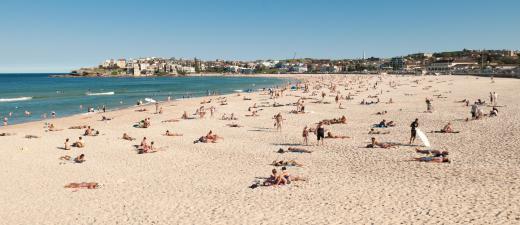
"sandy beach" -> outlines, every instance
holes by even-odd
[[[188,99],[161,103],[164,112],[156,115],[154,104],[104,113],[95,113],[1,127],[0,133],[10,133],[12,136],[0,136],[0,178],[3,182],[0,192],[0,224],[400,224],[520,224],[520,218],[520,102],[520,80],[466,76],[429,76],[293,75],[309,85],[309,91],[287,89],[279,98],[272,99],[267,92],[244,93]],[[449,151],[450,163],[417,162],[409,159],[425,156],[416,152],[416,148],[426,149],[419,139],[409,146],[410,125],[417,117],[420,129],[426,133],[433,149]],[[250,188],[255,182],[263,182],[270,174],[275,160],[296,160],[303,167],[288,167],[288,173],[304,177],[307,181],[294,181],[289,184]],[[305,126],[314,128],[320,120],[338,118],[344,115],[347,119],[346,124],[325,125],[326,131],[351,137],[343,139],[325,139],[323,146],[317,146],[316,135],[310,132],[308,146],[303,144],[302,131]],[[482,98],[484,113],[489,114],[489,91],[498,93],[498,116],[472,120],[470,110],[474,101]],[[156,153],[138,154],[134,145],[139,145],[143,137],[155,142]],[[375,135],[368,134],[369,130],[383,119],[396,122],[396,126],[377,130],[391,133]],[[85,148],[61,149],[67,137],[73,142],[81,136],[85,139]],[[193,143],[211,130],[223,138],[214,143]],[[68,183],[95,182],[100,185],[95,189],[64,188]],[[379,141],[397,144],[395,148],[367,148],[373,136]],[[214,117],[192,115],[200,106],[216,108]],[[84,130],[67,128],[86,124],[101,133],[97,136],[83,136]],[[277,153],[279,148],[301,147],[313,153]],[[78,163],[58,159],[66,155],[74,157],[84,153],[86,162]],[[459,133],[428,133],[443,128],[449,121]],[[297,108],[294,104],[304,96],[305,114],[289,113]],[[152,119],[150,128],[134,128],[135,123],[148,117]],[[281,132],[275,129],[273,116],[280,112],[283,118]],[[426,112],[425,98],[432,98],[433,112]],[[259,116],[251,117],[248,108],[256,104]],[[232,112],[239,120],[220,120],[224,113],[229,116]],[[46,131],[45,122],[52,123],[59,131]],[[352,100],[341,99],[335,103],[337,92],[344,97],[351,93]],[[163,136],[166,130],[184,135],[176,137]],[[361,105],[360,101],[375,101],[379,98],[379,104]],[[137,139],[132,141],[122,139],[123,132]],[[193,119],[180,119],[185,110]],[[227,105],[220,105],[218,97],[227,99]],[[27,139],[25,135],[35,135],[40,138]],[[470,107],[459,101],[470,100]],[[176,118],[179,122],[160,122]],[[101,121],[102,115],[113,120]],[[229,127],[234,122],[242,127]],[[385,116],[375,114],[387,110]],[[146,107],[145,113],[135,111]],[[274,101],[282,106],[272,107]],[[212,99],[211,103],[200,103]]]

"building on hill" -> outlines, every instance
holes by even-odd
[[[478,63],[474,61],[458,60],[448,59],[450,60],[439,60],[432,63],[427,67],[428,72],[441,73],[450,73],[454,71],[461,71],[466,70],[473,69],[476,67],[478,67]]]

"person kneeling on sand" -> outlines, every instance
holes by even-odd
[[[82,148],[85,146],[84,142],[82,138],[83,137],[79,137],[78,141],[74,142],[72,145],[73,147]]]

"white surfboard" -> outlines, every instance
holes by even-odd
[[[419,129],[417,127],[416,131],[418,136],[421,140],[424,145],[424,146],[429,147],[431,147],[431,145],[427,137],[424,132],[423,132]]]

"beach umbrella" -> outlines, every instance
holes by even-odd
[[[424,145],[424,146],[429,147],[431,147],[430,143],[427,137],[424,132],[423,132],[419,129],[417,127],[416,132],[417,134],[421,140]]]

